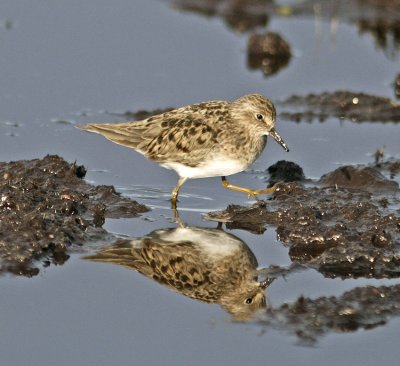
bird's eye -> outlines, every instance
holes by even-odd
[[[251,304],[253,300],[252,298],[247,298],[245,301],[246,304]]]
[[[263,120],[264,116],[261,114],[256,114],[256,119],[259,120]]]

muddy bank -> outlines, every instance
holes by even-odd
[[[393,58],[398,53],[400,44],[400,0],[370,0],[366,1],[354,0],[330,0],[326,1],[316,0],[305,0],[296,4],[284,6],[276,7],[271,10],[270,14],[300,17],[312,17],[319,20],[331,21],[333,25],[338,22],[342,22],[356,26],[360,34],[366,33],[370,35],[377,47],[383,49],[387,58]]]
[[[267,26],[270,18],[274,17],[297,18],[312,18],[318,21],[331,22],[333,37],[339,23],[346,23],[356,27],[361,35],[365,33],[371,36],[377,47],[383,50],[386,56],[392,59],[397,55],[400,48],[400,0],[371,0],[367,1],[353,0],[306,0],[287,4],[270,0],[259,0],[255,1],[243,0],[170,0],[172,7],[177,10],[195,13],[202,16],[213,17],[220,17],[229,28],[235,31],[244,32]]]
[[[286,3],[281,1],[279,2],[272,0],[259,0],[255,1],[243,0],[171,0],[170,2],[173,8],[182,11],[192,12],[204,16],[218,16],[225,20],[225,23],[232,28],[237,30],[244,31],[267,25],[268,18],[272,16],[297,17],[310,17],[319,19],[329,20],[335,18],[339,18],[341,22],[356,24],[362,21],[372,24],[385,21],[389,24],[393,24],[400,19],[400,0],[372,0],[368,1],[352,0],[308,0]]]
[[[111,240],[111,235],[102,228],[105,218],[135,217],[148,210],[145,206],[121,196],[110,186],[93,186],[87,183],[82,178],[86,175],[85,167],[69,163],[57,156],[47,156],[42,159],[27,160],[6,163],[0,161],[0,273],[8,272],[19,275],[32,276],[38,274],[40,263],[45,266],[64,263],[69,257],[68,252],[81,246],[85,243],[99,240],[106,241]]]
[[[250,207],[230,205],[223,211],[206,214],[207,219],[226,223],[227,229],[239,228],[262,234],[268,227],[276,228],[277,237],[284,245],[289,247],[289,256],[294,263],[300,263],[316,269],[328,277],[340,277],[345,278],[368,277],[380,278],[400,277],[400,231],[399,188],[398,183],[382,174],[377,166],[349,166],[340,168],[322,177],[319,182],[314,182],[314,186],[306,187],[302,180],[288,183],[280,183],[271,200],[259,202]]]
[[[329,117],[336,117],[342,119],[347,119],[354,122],[391,122],[396,123],[400,122],[400,104],[388,98],[370,95],[362,93],[347,91],[338,91],[334,92],[326,92],[319,94],[310,94],[303,96],[299,96],[295,95],[278,104],[282,106],[280,116],[281,118],[298,122],[302,121],[306,121],[310,122],[316,120],[322,122]]]
[[[392,318],[400,315],[400,285],[375,287],[370,286],[352,289],[340,296],[322,297],[315,299],[300,297],[293,303],[287,303],[275,308],[270,308],[259,322],[266,330],[273,328],[286,331],[297,336],[301,343],[312,345],[320,338],[329,333],[345,333],[354,332],[361,329],[367,330],[384,325]]]

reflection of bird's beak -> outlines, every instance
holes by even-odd
[[[266,289],[275,279],[276,278],[266,278],[264,281],[260,282],[260,286],[262,289]]]
[[[272,128],[269,132],[269,135],[275,139],[288,153],[289,149],[286,144],[283,140],[282,138],[279,134],[275,129],[276,128]]]

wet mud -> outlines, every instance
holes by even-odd
[[[300,297],[292,303],[285,303],[278,307],[269,309],[258,322],[266,331],[271,328],[285,331],[296,336],[301,344],[308,345],[313,345],[323,336],[330,333],[345,333],[354,332],[361,329],[368,330],[384,325],[392,318],[400,316],[400,285],[376,287],[372,286],[358,287],[346,292],[340,296],[322,297],[315,299]]]
[[[319,94],[310,94],[303,96],[294,95],[279,104],[283,107],[283,111],[279,114],[281,118],[298,122],[302,121],[306,121],[310,122],[314,120],[324,121],[329,117],[336,117],[342,119],[347,119],[354,122],[385,122],[400,123],[400,104],[397,102],[388,98],[370,95],[363,93],[344,91],[337,91],[335,92],[326,92]],[[291,109],[293,110],[284,110],[285,107]]]
[[[271,200],[259,202],[250,207],[230,205],[223,211],[208,213],[205,217],[210,220],[224,222],[229,229],[238,228],[261,234],[269,227],[275,228],[278,240],[289,248],[289,256],[292,261],[317,270],[327,277],[356,278],[360,277],[391,278],[400,276],[400,231],[399,186],[397,182],[381,173],[378,166],[346,166],[325,175],[312,185],[300,182],[278,183],[277,188]],[[285,165],[281,164],[283,171]]]
[[[12,162],[0,162],[0,219],[0,273],[8,272],[18,275],[33,276],[38,274],[40,265],[63,264],[69,257],[69,251],[76,250],[87,242],[112,240],[113,236],[102,228],[106,217],[112,218],[135,217],[148,210],[145,206],[119,195],[112,186],[93,186],[87,183],[82,179],[86,173],[86,169],[73,163],[69,163],[58,156],[46,156],[45,158]]]
[[[322,176],[319,181],[322,187],[335,187],[357,189],[367,191],[372,193],[395,192],[399,187],[397,182],[386,178],[377,168],[369,166],[353,166],[349,165],[347,166],[343,166],[333,171]]]

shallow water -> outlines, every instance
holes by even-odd
[[[162,169],[132,151],[110,143],[98,136],[83,133],[73,127],[74,123],[119,120],[106,112],[173,107],[210,99],[230,99],[254,91],[265,94],[275,101],[282,100],[291,95],[342,89],[357,91],[394,98],[392,83],[399,70],[399,55],[389,59],[368,34],[360,35],[354,26],[339,23],[337,32],[332,36],[329,22],[323,21],[317,26],[313,18],[271,17],[267,29],[279,32],[291,44],[293,55],[288,67],[266,79],[260,71],[249,71],[246,66],[246,43],[248,35],[233,32],[217,17],[209,18],[172,9],[167,1],[113,1],[60,1],[55,3],[2,1],[0,20],[11,20],[11,28],[0,27],[0,82],[0,156],[2,161],[35,158],[54,153],[86,166],[89,170],[86,179],[96,184],[113,184],[121,192],[150,206],[153,210],[137,219],[107,220],[104,227],[109,231],[131,237],[141,237],[156,229],[174,227],[168,199],[177,178],[174,172]],[[272,364],[299,365],[322,362],[326,365],[394,363],[398,359],[397,340],[398,319],[390,320],[387,325],[367,331],[330,334],[318,340],[315,347],[299,346],[295,336],[273,329],[266,331],[256,324],[237,324],[217,305],[201,303],[175,293],[136,273],[118,266],[83,261],[80,257],[95,250],[92,245],[84,253],[73,254],[65,265],[41,270],[40,275],[31,279],[6,276],[1,279],[0,321],[2,332],[0,339],[0,363],[9,365],[126,364],[252,364],[266,361]],[[399,158],[399,126],[395,124],[366,123],[360,124],[329,118],[323,123],[295,123],[281,120],[276,127],[291,149],[287,155],[275,141],[270,141],[263,155],[253,167],[254,171],[238,174],[230,179],[235,184],[262,187],[262,171],[281,158],[295,161],[303,167],[307,177],[316,178],[342,164],[372,162],[375,149],[384,147],[387,155]],[[399,281],[366,279],[353,280],[325,279],[317,272],[308,269],[277,280],[268,288],[268,298],[273,307],[302,295],[313,297],[337,295],[356,286],[394,284]],[[188,181],[181,190],[180,217],[190,226],[215,227],[215,223],[203,221],[202,213],[225,208],[228,203],[247,204],[252,202],[240,194],[222,189],[219,178]],[[255,254],[260,266],[291,264],[286,249],[280,244],[273,229],[259,235],[239,230],[229,231],[245,242]]]

